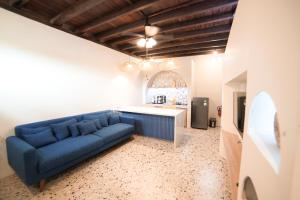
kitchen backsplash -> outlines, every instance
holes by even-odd
[[[187,105],[188,101],[187,102],[188,94],[188,89],[186,88],[148,88],[146,96],[146,103],[152,103],[154,97],[162,95],[165,95],[167,100],[167,103],[171,103],[175,102],[178,104]]]

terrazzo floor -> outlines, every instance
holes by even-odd
[[[49,199],[66,200],[64,199],[77,200],[83,199],[90,200],[103,199],[112,200],[116,199],[125,200],[200,200],[217,200],[222,199],[229,200],[231,196],[229,178],[226,160],[219,155],[219,130],[215,129],[203,130],[187,129],[184,138],[183,144],[179,148],[173,149],[173,143],[141,136],[137,136],[95,157],[84,162],[69,170],[48,180],[45,190],[41,194],[36,186],[26,187],[15,174],[0,180],[0,199],[6,200]]]

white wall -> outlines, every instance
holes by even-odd
[[[193,69],[193,93],[192,97],[209,97],[209,117],[213,117],[217,119],[217,125],[220,126],[220,118],[217,114],[217,107],[221,105],[222,93],[222,74],[223,54],[215,56],[216,55],[205,55],[197,56],[192,58],[194,62]]]
[[[128,74],[120,72],[118,68],[121,63],[128,60],[128,56],[105,47],[55,29],[4,10],[0,8],[0,106],[0,178],[11,174],[12,170],[8,167],[6,155],[5,138],[10,135],[15,134],[13,130],[16,125],[26,123],[71,115],[97,111],[123,105],[138,105],[142,103],[142,78],[138,73]]]
[[[263,0],[240,0],[236,12],[228,43],[225,54],[223,86],[229,81],[242,72],[247,71],[247,102],[246,107],[245,130],[243,142],[242,159],[240,176],[239,199],[241,199],[241,195],[243,183],[246,176],[250,176],[255,184],[259,199],[268,200],[296,199],[299,196],[300,176],[294,178],[292,183],[292,177],[299,174],[299,159],[294,165],[294,159],[299,158],[299,154],[295,154],[296,147],[300,142],[297,136],[300,130],[299,123],[299,119],[300,111],[299,107],[300,97],[299,88],[300,82],[299,76],[300,72],[299,49],[300,42],[299,38],[300,32],[299,20],[300,16],[299,10],[300,6],[300,1],[296,0],[281,1]],[[278,113],[279,124],[281,132],[281,160],[278,175],[274,170],[266,158],[259,149],[256,144],[248,133],[248,119],[249,109],[254,98],[261,91],[265,91],[271,95],[276,106]],[[222,126],[231,127],[228,123],[232,123],[232,120],[228,121],[222,120]],[[231,116],[224,107],[224,119]],[[226,101],[227,94],[223,94],[223,101]]]

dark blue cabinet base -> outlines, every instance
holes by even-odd
[[[126,116],[131,117],[135,119],[136,132],[141,135],[146,136],[162,139],[170,141],[174,141],[174,117],[166,116],[155,115],[145,114],[135,113],[125,112],[121,112],[122,116]]]

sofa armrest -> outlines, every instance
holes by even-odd
[[[24,182],[29,185],[39,182],[39,178],[37,170],[37,161],[38,163],[37,153],[36,149],[32,146],[19,138],[15,136],[11,136],[6,139],[6,142],[8,162],[10,165]]]
[[[120,119],[121,123],[124,123],[132,125],[135,127],[135,119],[131,117],[120,116]]]

